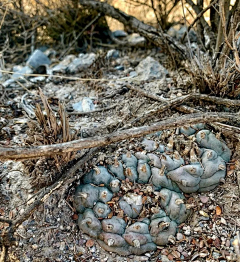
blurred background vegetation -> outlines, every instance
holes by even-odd
[[[4,59],[19,62],[35,49],[43,46],[63,50],[70,47],[72,52],[86,52],[98,45],[104,46],[111,43],[110,30],[122,29],[128,32],[131,32],[130,28],[126,28],[119,22],[111,18],[100,15],[95,11],[90,11],[80,5],[78,0],[2,0],[0,4],[0,40],[1,54]],[[201,11],[212,3],[223,2],[225,10],[226,22],[228,28],[231,15],[238,4],[239,0],[154,0],[109,0],[108,3],[133,16],[144,22],[157,28],[161,27],[166,32],[171,26],[180,24],[189,26]],[[217,40],[220,17],[218,13],[219,9],[218,4],[208,9],[204,14],[204,20],[211,29]],[[205,41],[203,32],[204,30],[203,23],[196,23],[194,27],[203,42]],[[216,49],[217,53],[220,50]]]

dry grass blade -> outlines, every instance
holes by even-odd
[[[66,113],[65,108],[60,102],[59,105],[59,110],[57,115],[51,108],[46,97],[44,95],[41,89],[39,89],[40,96],[43,104],[44,110],[42,110],[41,105],[37,103],[35,113],[37,118],[37,122],[32,121],[28,124],[29,126],[28,137],[25,142],[29,145],[50,145],[52,144],[68,142],[75,138],[75,136],[71,134],[68,118]],[[33,185],[37,185],[41,187],[53,182],[57,176],[57,171],[59,172],[75,157],[75,153],[71,152],[67,152],[61,155],[55,155],[47,157],[43,157],[38,160],[26,161],[26,165],[27,169],[32,177]]]

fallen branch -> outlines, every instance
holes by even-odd
[[[219,122],[216,122],[212,123],[207,123],[211,126],[216,130],[224,134],[225,136],[229,137],[233,137],[239,140],[240,140],[240,128],[238,127],[227,125]],[[181,106],[176,107],[177,110],[183,113],[191,113],[189,114],[196,113],[201,113],[202,111],[195,109],[191,107],[185,105],[181,105]]]
[[[198,100],[210,102],[215,104],[229,106],[239,106],[240,108],[240,100],[235,100],[217,97],[203,94],[193,93],[191,93],[186,96],[184,98],[183,101],[184,102],[191,100],[200,101]],[[128,88],[141,94],[147,97],[157,101],[166,103],[167,104],[171,104],[175,99],[173,100],[168,99],[160,97],[151,93],[149,93],[144,90],[134,87],[130,85],[127,85],[127,89]],[[184,97],[182,97],[178,97],[180,98],[176,98],[176,105],[179,103],[177,101]]]
[[[3,160],[21,160],[25,159],[38,158],[44,156],[51,156],[57,154],[61,154],[69,152],[77,151],[82,149],[103,146],[123,140],[131,138],[139,137],[162,130],[168,129],[172,129],[176,128],[180,126],[201,123],[223,121],[240,121],[236,114],[224,113],[214,113],[210,112],[208,113],[196,113],[183,116],[174,117],[161,121],[150,126],[144,126],[137,128],[133,128],[109,134],[105,135],[101,137],[94,137],[72,141],[64,143],[40,146],[30,147],[7,148],[1,147],[0,150],[0,158]]]
[[[217,3],[218,0],[216,0],[211,3],[204,9],[200,12],[194,20],[189,26],[187,30],[187,32],[185,32],[183,36],[181,41],[184,41],[185,37],[186,37],[187,33],[188,32],[192,29],[196,22],[202,17],[204,13],[210,9],[213,5]]]
[[[171,45],[172,49],[176,51],[185,59],[188,57],[186,49],[187,48],[176,41],[170,36],[167,34],[162,34],[155,28],[149,25],[145,24],[134,17],[123,12],[106,3],[107,2],[102,2],[91,0],[80,0],[79,2],[81,5],[86,7],[90,9],[93,9],[106,15],[118,20],[126,26],[128,26],[134,30],[136,32],[137,32],[148,39],[156,45],[161,47],[163,45],[165,38],[170,46]]]

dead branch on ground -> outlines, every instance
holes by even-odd
[[[103,146],[120,141],[126,139],[139,137],[162,130],[176,128],[180,126],[193,124],[200,123],[228,121],[238,121],[239,119],[236,114],[224,113],[196,113],[183,116],[175,117],[171,117],[167,119],[154,124],[150,126],[143,126],[138,128],[134,128],[121,131],[109,134],[99,137],[93,137],[84,139],[76,140],[69,142],[64,143],[41,146],[29,147],[8,148],[0,147],[0,158],[3,160],[11,159],[14,160],[18,160],[38,158],[44,156],[56,155],[60,155],[65,153],[77,151],[83,149]]]
[[[128,15],[122,11],[119,10],[110,5],[105,2],[100,2],[92,0],[80,0],[80,4],[85,7],[96,10],[105,14],[115,19],[116,19],[125,25],[131,28],[136,32],[137,32],[148,39],[152,42],[157,46],[162,46],[165,39],[171,47],[173,51],[177,52],[181,57],[185,59],[188,57],[186,49],[186,47],[182,45],[172,38],[172,37],[165,33],[161,34],[157,29],[149,25],[145,24],[134,17],[129,15]]]

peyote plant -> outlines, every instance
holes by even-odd
[[[160,139],[166,140],[163,133],[155,141],[145,138],[142,143],[143,151],[134,154],[129,152],[115,159],[112,164],[105,166],[96,166],[82,178],[75,194],[74,207],[79,214],[78,225],[82,231],[98,241],[101,247],[108,251],[115,252],[122,256],[133,254],[137,255],[156,250],[157,246],[165,245],[174,241],[174,237],[177,231],[177,227],[187,219],[191,211],[186,205],[183,193],[205,192],[213,189],[223,182],[226,174],[226,162],[230,160],[231,152],[224,142],[218,140],[213,133],[205,128],[203,123],[189,127],[181,127],[175,136],[172,132],[165,144],[158,143]],[[136,189],[138,184],[142,189],[141,193]],[[179,136],[179,140],[174,139]]]

